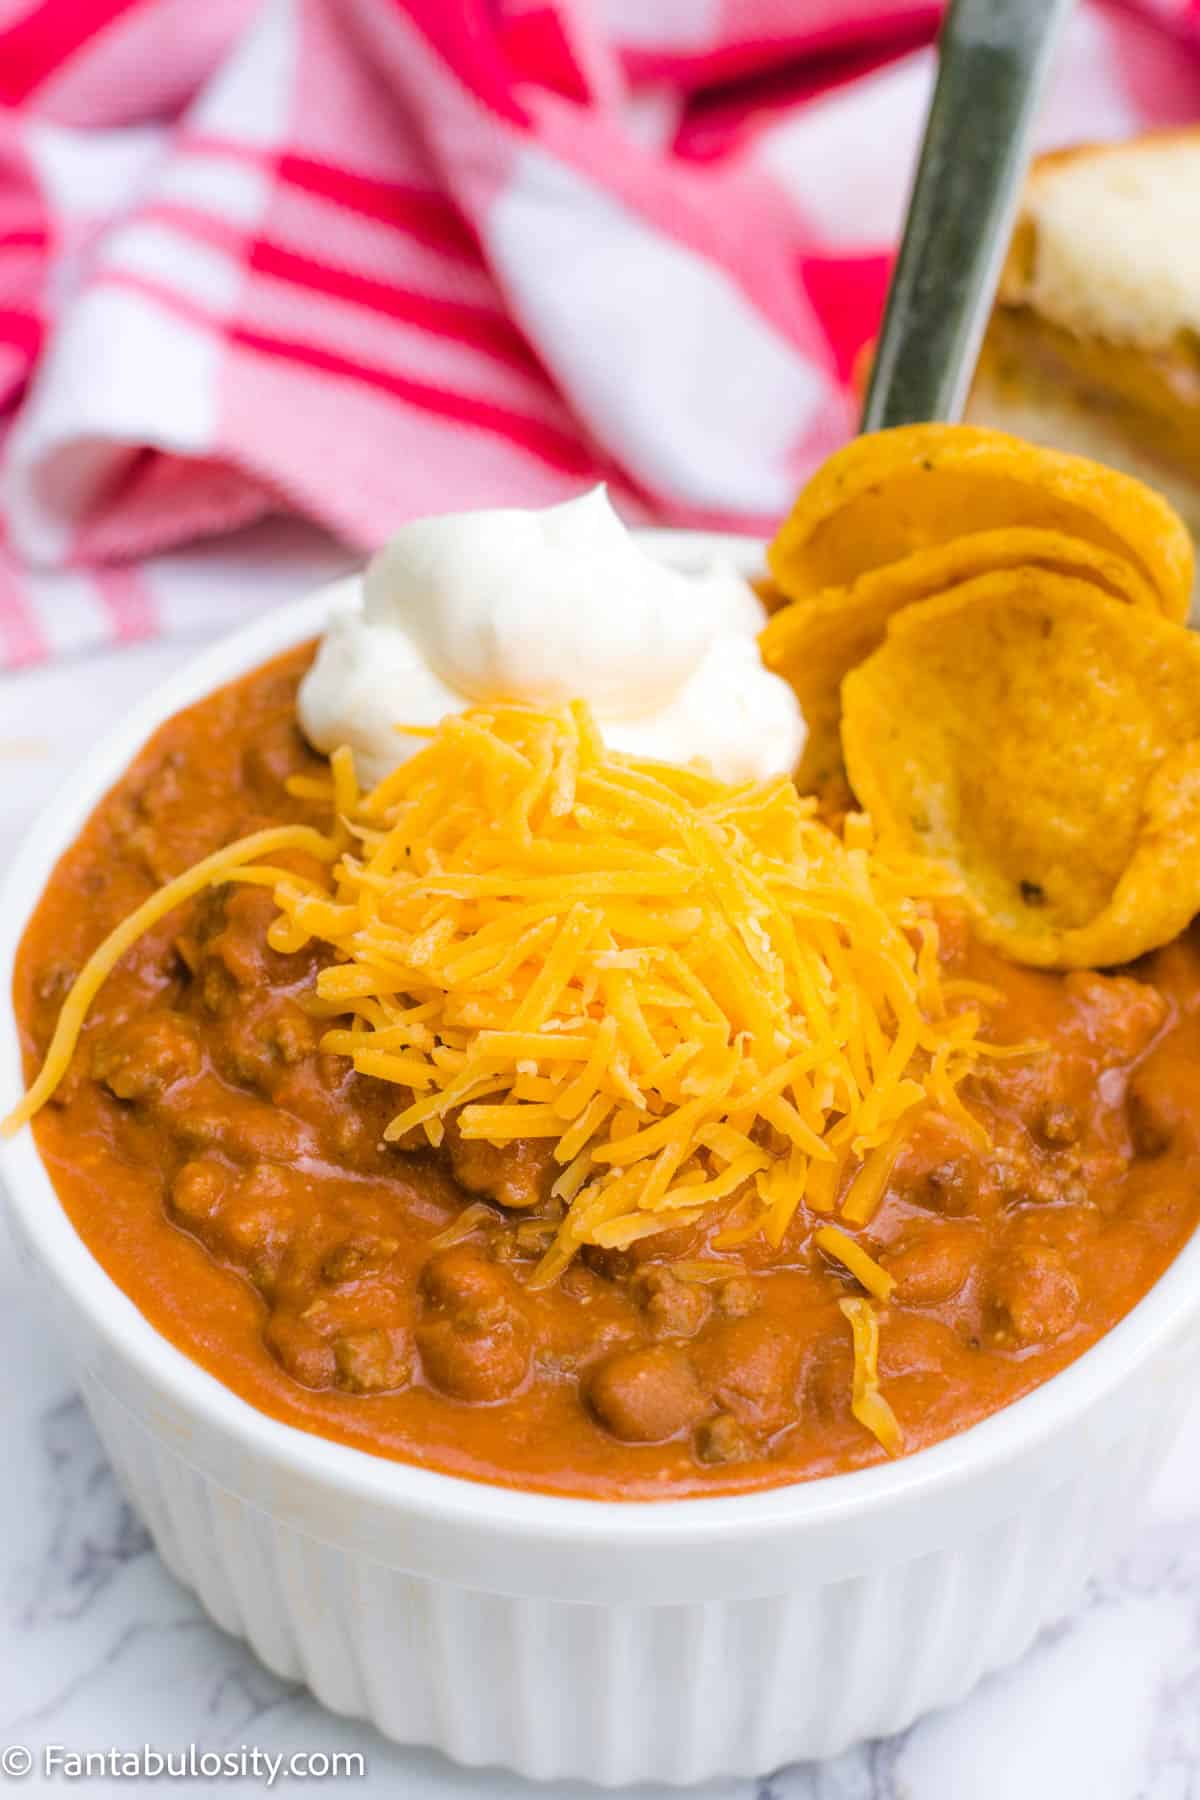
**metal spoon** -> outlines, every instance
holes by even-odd
[[[862,431],[929,420],[956,420],[961,414],[990,312],[1029,158],[1030,125],[1070,0],[951,0],[940,37],[938,74],[861,422]]]

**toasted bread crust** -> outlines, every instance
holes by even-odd
[[[1180,331],[1200,332],[1200,255],[1192,246],[1200,241],[1200,125],[1153,132],[1118,142],[1087,142],[1046,152],[1033,165],[999,285],[998,304],[1007,307],[1028,306],[1058,326],[1077,333],[1150,349],[1169,350]]]

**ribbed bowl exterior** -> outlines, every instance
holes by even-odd
[[[107,1452],[171,1572],[197,1594],[218,1625],[247,1641],[266,1665],[282,1677],[303,1682],[332,1711],[366,1719],[399,1742],[435,1747],[462,1764],[498,1764],[535,1778],[584,1778],[608,1786],[642,1779],[684,1784],[723,1774],[758,1774],[791,1760],[832,1755],[853,1742],[902,1729],[921,1713],[961,1698],[983,1675],[1020,1655],[1040,1629],[1063,1614],[1129,1519],[1134,1501],[1165,1448],[1175,1410],[1144,1411],[1117,1456],[1031,1498],[1024,1510],[950,1546],[852,1578],[749,1599],[659,1606],[573,1604],[472,1590],[394,1568],[313,1538],[250,1504],[191,1467],[173,1445],[149,1431],[102,1385],[88,1378],[85,1395]]]

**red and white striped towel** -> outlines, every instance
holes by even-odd
[[[0,0],[0,503],[0,662],[11,667],[86,646],[171,632],[199,632],[300,588],[417,513],[484,504],[550,502],[604,477],[630,517],[761,529],[781,513],[808,467],[850,429],[847,370],[877,317],[932,72],[933,0]],[[1135,11],[1094,0],[1078,10],[1040,134],[1044,144],[1200,118],[1200,0],[1158,0]]]

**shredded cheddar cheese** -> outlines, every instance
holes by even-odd
[[[841,1299],[838,1306],[849,1323],[853,1337],[854,1366],[852,1396],[852,1413],[863,1427],[874,1435],[890,1456],[898,1455],[903,1446],[903,1435],[894,1413],[880,1390],[878,1372],[879,1324],[877,1311],[868,1299],[856,1296]]]
[[[337,957],[317,978],[318,1000],[339,1017],[323,1047],[349,1057],[358,1071],[408,1090],[385,1134],[393,1141],[440,1143],[451,1111],[464,1138],[498,1144],[539,1137],[553,1144],[562,1217],[533,1281],[553,1281],[582,1244],[622,1247],[720,1208],[729,1215],[717,1247],[761,1232],[778,1245],[810,1191],[816,1210],[833,1211],[837,1189],[829,1173],[866,1164],[918,1104],[951,1098],[976,1055],[981,1009],[968,998],[957,1004],[940,987],[932,902],[954,890],[931,863],[879,853],[866,820],[856,815],[839,836],[785,780],[733,788],[702,773],[609,754],[584,706],[552,710],[507,706],[449,717],[414,756],[361,798],[344,768],[332,799],[355,845],[337,862],[326,894],[282,878],[272,943],[290,950],[315,937]],[[877,1294],[887,1287],[886,1274],[842,1232],[838,1261]]]
[[[884,1301],[889,1298],[895,1287],[895,1279],[855,1240],[836,1226],[825,1225],[818,1228],[814,1234],[814,1241],[819,1248],[842,1264],[859,1282],[867,1292]]]
[[[330,1021],[321,1046],[398,1091],[388,1141],[440,1145],[451,1113],[462,1136],[496,1145],[538,1137],[553,1146],[559,1218],[531,1221],[522,1240],[542,1254],[530,1284],[553,1282],[582,1245],[618,1247],[713,1215],[716,1253],[760,1235],[779,1246],[799,1212],[841,1216],[852,1230],[870,1222],[916,1109],[932,1104],[975,1135],[980,1130],[957,1089],[986,1046],[979,1038],[985,996],[940,980],[934,903],[957,891],[935,864],[882,851],[860,814],[835,832],[786,779],[731,788],[705,773],[608,753],[585,706],[551,710],[506,706],[449,717],[370,793],[360,792],[349,751],[335,752],[327,781],[296,780],[295,793],[329,802],[337,822],[329,836],[299,825],[265,830],[216,852],[145,901],[90,957],[65,1003],[40,1075],[3,1127],[11,1133],[44,1104],[70,1065],[92,998],[136,938],[206,886],[237,880],[271,887],[279,911],[267,937],[280,953],[317,941],[332,952],[310,1004]],[[855,1335],[855,1416],[893,1452],[900,1432],[877,1386],[878,1319],[868,1298],[840,1302]],[[886,1301],[893,1281],[851,1234],[826,1221],[812,1240],[870,1295]],[[272,867],[272,855],[300,849],[318,861],[318,879]]]

